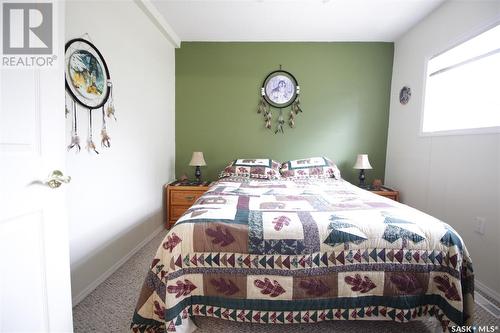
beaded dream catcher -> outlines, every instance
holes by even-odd
[[[88,40],[81,38],[76,38],[67,42],[65,46],[65,84],[66,90],[71,100],[66,103],[66,116],[72,115],[72,122],[71,141],[68,146],[68,150],[75,148],[78,153],[81,149],[80,142],[80,137],[78,131],[78,111],[82,108],[87,112],[88,122],[88,131],[86,145],[86,150],[99,154],[93,139],[93,120],[92,122],[93,111],[99,110],[102,117],[101,136],[101,146],[108,148],[111,146],[109,137],[106,126],[106,118],[112,118],[116,121],[115,110],[113,102],[112,83],[107,65],[102,55],[96,47]]]
[[[279,112],[275,134],[279,132],[284,133],[284,128],[285,122],[282,109],[291,106],[290,112],[288,120],[288,124],[291,128],[295,127],[295,119],[299,112],[303,112],[301,108],[299,98],[300,88],[295,77],[290,73],[281,69],[281,64],[280,69],[272,72],[265,78],[261,88],[261,100],[260,100],[257,112],[263,114],[266,128],[271,130],[272,126],[272,118],[271,107],[278,108]]]

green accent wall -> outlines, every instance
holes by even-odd
[[[219,172],[231,161],[237,158],[271,158],[281,161],[316,156],[326,156],[336,161],[344,178],[352,182],[357,182],[357,171],[352,169],[357,153],[368,153],[373,169],[366,172],[368,180],[384,177],[393,57],[393,43],[371,42],[327,43],[269,42],[183,42],[180,48],[176,50],[176,127],[176,177],[186,174],[194,179],[194,167],[188,166],[193,151],[202,151],[208,166],[202,168],[203,179],[216,180]],[[274,134],[275,122],[278,116],[278,109],[273,110],[273,131],[265,129],[262,114],[257,114],[261,85],[268,73],[279,68],[279,64],[297,78],[300,86],[300,99],[303,112],[296,117],[296,128],[285,127],[285,134]],[[290,110],[286,107],[284,113],[286,121]]]

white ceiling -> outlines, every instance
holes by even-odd
[[[393,41],[441,4],[445,0],[150,0],[178,35],[182,41]]]

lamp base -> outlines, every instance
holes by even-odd
[[[359,181],[358,187],[367,189],[367,186],[365,182],[365,171],[364,169],[360,169],[359,178],[358,177]]]
[[[198,183],[201,183],[201,170],[200,166],[196,166],[195,175],[196,179]]]

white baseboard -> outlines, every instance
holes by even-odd
[[[496,302],[500,303],[500,294],[497,292],[476,279],[475,282],[475,289],[483,294],[487,295],[494,299]]]
[[[147,237],[136,246],[127,254],[107,270],[94,281],[87,286],[87,287],[74,297],[72,298],[73,308],[86,297],[117,270],[136,253],[145,245],[149,242],[165,228],[163,224],[156,229]]]

